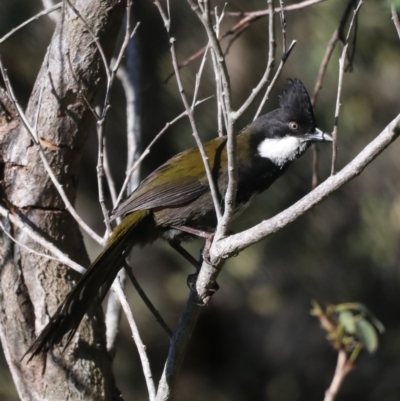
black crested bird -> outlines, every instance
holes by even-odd
[[[193,148],[180,153],[169,160],[147,177],[139,186],[113,213],[113,218],[125,216],[120,224],[116,226],[105,248],[89,268],[52,317],[47,325],[26,354],[31,354],[29,361],[37,354],[47,351],[62,340],[63,336],[70,331],[67,340],[67,345],[76,331],[84,315],[91,305],[99,306],[107,293],[130,250],[133,246],[151,243],[161,237],[184,255],[185,252],[179,243],[195,238],[195,233],[207,232],[212,233],[215,229],[217,220],[205,170],[198,148]],[[280,98],[280,107],[260,117],[243,129],[237,136],[237,152],[238,184],[236,198],[236,216],[240,213],[254,196],[266,190],[286,169],[292,161],[303,155],[311,143],[321,141],[332,141],[331,137],[317,128],[311,103],[307,91],[299,79],[289,80],[286,88]],[[226,137],[219,137],[204,144],[222,205],[228,181],[227,166]]]

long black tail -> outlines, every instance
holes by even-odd
[[[81,278],[76,286],[59,307],[39,336],[24,355],[31,354],[28,362],[36,355],[47,352],[55,344],[59,343],[65,334],[69,332],[65,348],[74,335],[84,315],[88,310],[91,305],[99,306],[110,288],[115,278],[122,266],[123,261],[132,247],[136,244],[141,243],[146,243],[147,230],[140,224],[148,215],[149,211],[137,211],[125,217],[123,221],[115,228],[110,238],[106,247],[92,264]],[[135,232],[135,230],[144,232]]]

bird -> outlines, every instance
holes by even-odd
[[[217,219],[213,201],[202,157],[198,148],[193,148],[175,155],[149,175],[112,213],[112,220],[121,217],[122,221],[115,227],[105,247],[61,304],[41,333],[24,355],[30,354],[29,362],[35,355],[44,354],[61,342],[64,336],[68,333],[65,348],[73,337],[83,317],[90,307],[99,307],[133,246],[142,246],[150,244],[159,238],[164,239],[183,255],[193,260],[181,246],[182,242],[189,241],[196,237],[213,233],[217,225]],[[303,155],[313,142],[332,142],[332,137],[317,127],[312,105],[306,88],[299,79],[288,79],[287,84],[280,97],[278,108],[256,119],[237,134],[237,153],[236,158],[238,178],[234,217],[238,216],[247,206],[255,196],[267,190],[275,180],[281,176],[293,161]],[[218,200],[223,211],[225,193],[228,185],[227,152],[227,136],[222,136],[204,143],[204,148],[216,187]]]

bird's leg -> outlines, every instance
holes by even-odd
[[[186,250],[179,243],[172,241],[168,241],[169,245],[188,261],[188,262],[194,266],[196,270],[194,274],[192,274],[188,275],[187,280],[187,286],[188,286],[190,290],[195,291],[195,285],[198,274],[201,267],[201,263],[198,261]]]
[[[214,233],[212,233],[205,231],[196,229],[186,226],[172,226],[172,228],[177,229],[181,231],[189,233],[201,238],[205,238],[206,240],[205,244],[202,251],[202,255],[203,259],[208,265],[212,266],[212,264],[209,258],[209,253],[214,237]]]
[[[186,226],[171,226],[171,228],[172,228],[185,232],[192,234],[198,237],[207,239],[211,238],[212,239],[214,235],[215,234],[202,230],[201,230]]]
[[[173,241],[169,241],[168,244],[182,256],[191,264],[195,267],[197,274],[201,267],[201,263],[200,263],[186,250],[178,243]]]
[[[188,275],[187,280],[187,284],[190,290],[196,292],[196,283],[197,279],[201,266],[202,262],[197,260],[186,250],[178,243],[174,241],[168,241],[169,245],[174,249],[190,263],[194,266],[196,270],[195,273]],[[203,302],[198,304],[201,306],[207,305],[211,299],[212,295],[219,289],[219,285],[215,282],[212,288],[209,289],[209,293]],[[204,257],[204,250],[208,243],[207,239],[201,251],[201,259],[205,258]]]

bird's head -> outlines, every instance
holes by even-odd
[[[317,128],[312,106],[306,89],[300,80],[296,79],[289,79],[287,85],[280,98],[280,108],[277,109],[259,118],[253,122],[258,141],[257,148],[259,156],[270,159],[275,164],[282,166],[300,156],[304,153],[311,143],[318,142],[331,142],[333,137]]]

